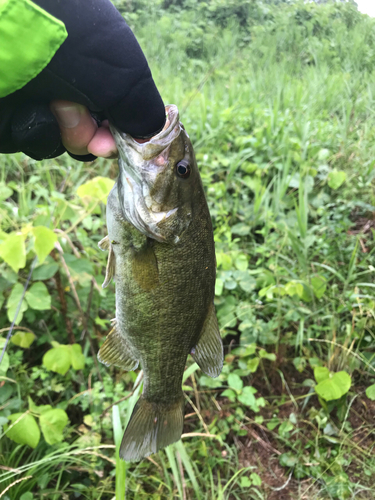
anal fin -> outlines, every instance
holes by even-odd
[[[211,377],[215,378],[220,375],[223,365],[223,347],[214,305],[212,302],[203,327],[202,333],[198,343],[191,353],[193,358],[204,372]]]
[[[114,327],[107,337],[98,354],[98,360],[107,366],[115,365],[127,371],[135,370],[138,366],[139,362],[133,355],[126,341],[118,332],[116,325],[114,323]]]

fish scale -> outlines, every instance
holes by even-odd
[[[179,119],[177,107],[172,105],[166,108],[167,124],[165,129],[147,143],[140,145],[129,136],[111,127],[119,152],[119,177],[108,198],[107,209],[108,236],[99,243],[100,248],[109,251],[104,287],[114,278],[116,283],[116,322],[98,354],[99,360],[108,366],[115,365],[127,370],[133,370],[140,363],[144,373],[143,392],[134,409],[120,447],[120,456],[126,460],[139,460],[180,439],[183,426],[184,402],[182,379],[188,355],[191,354],[202,370],[214,377],[220,374],[223,363],[223,350],[213,302],[216,268],[212,224],[191,142]]]

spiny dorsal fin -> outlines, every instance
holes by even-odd
[[[145,291],[149,291],[155,288],[159,283],[159,274],[157,260],[153,248],[150,244],[148,244],[140,250],[134,251],[132,257],[132,266],[133,276],[138,285]]]
[[[113,249],[113,247],[111,243],[109,243],[109,253],[107,263],[105,279],[102,285],[102,288],[106,288],[108,286],[115,274],[115,255]]]
[[[136,369],[139,363],[132,353],[126,341],[118,332],[115,324],[98,353],[98,360],[107,366],[115,365],[127,371],[131,371]]]
[[[214,378],[220,375],[223,365],[223,347],[218,325],[214,304],[212,303],[205,321],[199,341],[196,347],[191,352],[193,358],[204,372],[208,375]]]

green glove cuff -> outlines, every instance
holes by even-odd
[[[64,23],[55,18],[35,4],[30,0],[0,0],[0,98],[10,94],[19,89],[39,74],[50,61],[67,36],[67,32]]]

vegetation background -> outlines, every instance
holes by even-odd
[[[81,164],[67,157],[37,163],[21,154],[0,157],[0,348],[3,344],[30,270],[35,267],[16,322],[17,328],[0,367],[0,496],[1,500],[114,499],[375,499],[375,242],[375,20],[359,13],[353,3],[310,3],[257,0],[116,0],[116,4],[134,30],[147,56],[165,103],[176,103],[195,147],[214,225],[218,268],[215,301],[226,353],[224,370],[218,379],[207,378],[190,359],[184,382],[187,402],[184,435],[181,442],[135,465],[118,461],[117,446],[141,387],[139,372],[127,373],[98,364],[96,354],[110,328],[115,309],[115,284],[101,290],[106,258],[96,245],[105,234],[105,199],[117,175],[116,161],[99,159],[91,164]]]

